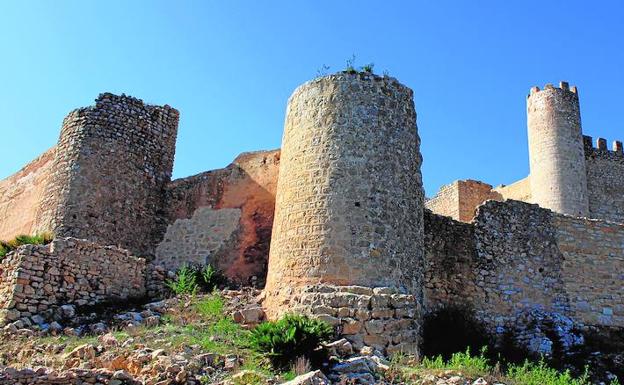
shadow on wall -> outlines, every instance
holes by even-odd
[[[156,252],[156,262],[162,264],[169,269],[175,269],[184,264],[213,264],[234,282],[262,287],[266,278],[267,265],[273,218],[280,154],[279,150],[272,150],[241,154],[228,167],[173,181],[168,188],[168,229]]]

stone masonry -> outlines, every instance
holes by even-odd
[[[266,290],[265,308],[270,317],[274,318],[299,304],[297,293],[302,287],[321,283],[338,286],[393,287],[412,296],[413,311],[418,313],[421,307],[423,256],[423,193],[420,172],[421,159],[412,91],[394,79],[367,74],[340,73],[313,80],[299,87],[290,98],[287,109],[276,201],[276,205]]]
[[[544,332],[543,325],[554,326],[563,346],[581,342],[570,330],[624,329],[624,158],[621,141],[608,150],[605,139],[582,137],[578,91],[566,83],[532,89],[527,99],[530,176],[507,186],[493,186],[474,180],[457,181],[446,186],[424,205],[420,166],[422,161],[412,91],[393,78],[365,73],[340,73],[311,80],[298,88],[288,101],[282,150],[244,153],[225,168],[170,181],[179,113],[169,106],[152,106],[132,97],[101,94],[94,106],[75,110],[65,119],[58,144],[0,184],[0,240],[20,234],[54,230],[57,238],[47,246],[23,246],[0,261],[0,322],[20,320],[26,325],[53,318],[62,304],[89,305],[163,294],[162,281],[183,264],[215,264],[235,283],[262,285],[267,280],[263,304],[270,319],[290,311],[313,315],[331,323],[357,347],[368,345],[389,352],[417,352],[424,315],[452,306],[468,307],[494,336],[511,332],[519,343],[547,355],[554,335]]]
[[[64,120],[46,195],[41,200],[36,221],[38,225],[37,231],[50,231],[59,236],[69,236],[88,239],[106,245],[120,245],[140,255],[152,254],[155,245],[165,232],[166,224],[163,215],[165,208],[165,187],[169,183],[172,171],[179,112],[168,106],[159,107],[144,104],[140,99],[106,93],[99,96],[95,106],[74,110]]]
[[[123,300],[144,298],[146,291],[146,263],[145,259],[132,256],[128,251],[111,246],[101,246],[88,241],[71,238],[57,238],[51,244],[41,246],[25,245],[10,253],[0,262],[0,323],[22,319],[25,324],[38,323],[35,315],[47,320],[53,319],[56,309],[65,304],[84,306]]]

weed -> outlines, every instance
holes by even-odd
[[[373,73],[374,63],[370,63],[361,67],[361,72],[363,72],[371,74]]]
[[[356,71],[354,64],[356,59],[356,57],[353,53],[351,57],[351,58],[346,61],[346,65],[345,72],[352,74],[353,74],[357,73],[357,69]]]
[[[196,281],[196,272],[191,268],[186,265],[182,265],[182,267],[176,272],[176,276],[175,280],[167,280],[166,283],[167,287],[171,290],[177,295],[183,295],[187,294],[194,295],[197,291],[199,287]]]

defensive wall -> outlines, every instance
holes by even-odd
[[[531,176],[510,185],[495,187],[475,180],[455,181],[433,198],[423,203],[418,131],[412,91],[391,77],[342,73],[313,80],[299,87],[289,99],[282,149],[243,154],[227,167],[170,182],[178,114],[172,107],[149,106],[137,99],[102,93],[94,106],[76,110],[65,119],[59,143],[16,174],[0,182],[1,235],[6,239],[23,232],[54,231],[58,238],[49,246],[23,246],[0,263],[0,297],[4,320],[30,320],[40,313],[53,318],[57,307],[64,303],[86,305],[160,292],[151,281],[184,264],[214,264],[236,281],[262,285],[267,278],[264,307],[271,318],[292,310],[316,315],[332,323],[357,346],[366,344],[390,351],[416,351],[424,315],[451,306],[469,307],[493,334],[511,330],[530,341],[547,337],[525,327],[539,322],[569,320],[576,328],[624,327],[624,224],[624,158],[620,141],[609,151],[603,138],[593,147],[591,137],[581,138],[582,167],[575,152],[581,133],[577,91],[566,84],[532,91],[527,101],[532,133],[571,129],[572,135],[553,148],[548,140],[530,142],[545,148],[533,153]],[[566,203],[568,181],[577,179],[583,169],[586,192]],[[536,180],[556,182],[554,198],[535,191]],[[532,179],[540,162],[553,162],[538,179]],[[556,158],[575,166],[562,174]],[[584,210],[584,196],[588,199],[585,218],[574,213]],[[553,116],[553,111],[564,111],[566,116]]]
[[[522,335],[530,323],[525,320],[534,316],[536,312],[551,322],[562,317],[570,319],[578,329],[624,327],[624,248],[624,226],[617,223],[558,214],[533,204],[511,200],[503,202],[491,200],[478,207],[477,214],[470,224],[437,215],[427,210],[425,214],[425,241],[426,259],[424,305],[428,313],[447,307],[467,307],[473,310],[478,319],[488,325],[488,330],[500,334],[507,331]]]

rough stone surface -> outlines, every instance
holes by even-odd
[[[162,216],[165,206],[165,188],[171,177],[179,112],[172,108],[147,105],[138,99],[106,93],[97,97],[95,106],[74,110],[64,120],[46,193],[40,204],[37,221],[40,231],[52,231],[58,236],[68,236],[87,239],[105,245],[120,245],[139,255],[151,254],[157,242],[165,231],[166,223]]]
[[[5,179],[0,181],[0,227],[0,240],[7,240],[21,234],[32,234],[39,227],[36,221],[39,203],[46,193],[46,187],[56,153],[56,147],[53,147],[21,169],[20,171]]]
[[[420,305],[414,295],[406,294],[395,288],[387,287],[380,287],[374,288],[354,286],[312,285],[301,287],[294,290],[290,299],[291,310],[299,313],[308,315],[326,321],[336,328],[339,334],[349,341],[353,349],[359,350],[364,346],[370,346],[383,352],[394,353],[398,352],[409,353],[416,353],[418,348],[420,324],[419,319],[421,312]]]
[[[266,275],[275,201],[275,193],[278,177],[280,158],[280,150],[241,153],[228,167],[173,181],[168,188],[168,222],[173,225],[176,221],[192,218],[197,210],[208,208],[216,210],[235,209],[240,211],[237,231],[233,240],[222,245],[219,251],[213,254],[213,260],[226,276],[238,282],[248,284],[256,277],[258,286],[263,286]],[[205,233],[206,229],[204,225],[194,230],[198,237],[212,238],[216,236]]]
[[[221,209],[215,210],[208,207],[202,207],[195,210],[191,219],[178,219],[168,227],[163,240],[159,244],[156,249],[154,263],[159,264],[170,270],[177,270],[182,264],[220,266],[224,264],[219,262],[219,257],[227,252],[236,239],[241,213],[241,209]]]
[[[392,286],[406,288],[420,303],[423,265],[423,195],[420,169],[421,159],[412,91],[392,78],[361,74],[339,74],[315,79],[299,87],[290,98],[287,110],[276,201],[275,217],[270,253],[265,305],[271,318],[288,309],[287,303],[293,289],[309,284],[324,282],[337,285]]]
[[[0,263],[0,322],[20,320],[28,322],[38,320],[37,316],[43,316],[42,320],[49,320],[57,308],[66,316],[71,317],[75,311],[69,304],[80,306],[144,297],[146,293],[145,271],[146,267],[145,259],[132,256],[128,251],[111,246],[103,247],[88,241],[70,238],[60,238],[45,246],[26,245],[7,255]]]

